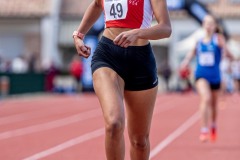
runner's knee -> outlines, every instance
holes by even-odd
[[[144,135],[146,136],[137,136],[133,138],[131,138],[130,142],[131,140],[131,145],[135,148],[139,150],[144,150],[148,148],[149,146],[149,135]]]
[[[108,124],[106,126],[106,133],[112,137],[115,137],[123,134],[124,130],[124,120],[122,119],[116,119],[118,120],[114,120],[110,122],[108,122]]]
[[[207,105],[209,105],[207,106],[211,105],[211,103],[212,99],[210,95],[204,95],[202,98],[202,102]]]

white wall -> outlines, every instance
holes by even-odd
[[[8,59],[6,60],[10,60],[19,55],[28,52],[28,48],[26,42],[26,37],[32,34],[33,35],[39,35],[40,31],[40,23],[38,19],[1,19],[0,22],[0,53],[2,57]]]
[[[52,6],[50,15],[43,18],[41,22],[41,34],[42,44],[41,48],[42,52],[41,56],[42,60],[42,66],[46,69],[47,69],[52,65],[59,68],[62,66],[62,59],[60,55],[61,55],[59,49],[58,43],[59,29],[59,15],[61,3],[61,0],[52,0],[51,3],[52,3],[51,6]]]
[[[190,19],[178,19],[172,20],[172,33],[171,40],[169,45],[170,49],[169,48],[170,54],[170,64],[172,65],[173,69],[177,69],[179,67],[178,58],[181,53],[179,51],[180,48],[177,48],[176,45],[179,41],[185,38],[197,30],[200,26],[199,24],[192,19],[188,18]]]

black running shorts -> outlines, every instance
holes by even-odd
[[[221,83],[220,82],[216,83],[211,83],[206,79],[202,77],[196,77],[195,80],[196,83],[198,80],[203,78],[204,79],[207,81],[208,81],[210,89],[213,91],[218,90],[221,88]]]
[[[112,40],[105,37],[102,37],[96,49],[92,58],[91,68],[93,73],[99,68],[104,67],[108,67],[115,71],[125,82],[125,90],[137,91],[149,89],[154,87],[158,85],[158,81],[156,63],[152,49],[150,44],[143,46],[130,46],[126,48],[121,47],[114,44]]]

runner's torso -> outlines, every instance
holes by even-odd
[[[106,27],[104,32],[103,35],[113,40],[116,36],[122,32],[133,29],[140,28],[149,28],[151,25],[153,13],[151,5],[150,0],[102,0],[102,6],[104,11],[105,19],[105,27]],[[146,40],[140,39],[135,42],[135,43],[130,45],[144,45],[148,43],[148,41]]]
[[[219,67],[221,59],[221,48],[219,47],[217,34],[214,34],[209,42],[203,42],[203,40],[199,41],[197,45],[197,54],[196,52],[197,60],[197,64],[196,71],[195,73],[196,77],[201,77],[205,78],[210,82],[215,83],[220,82],[220,67]]]

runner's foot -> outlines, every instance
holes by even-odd
[[[199,139],[201,142],[207,142],[209,139],[209,135],[206,131],[205,133],[201,133]]]
[[[214,127],[211,128],[210,140],[213,142],[215,142],[217,137],[216,132],[216,128]]]

